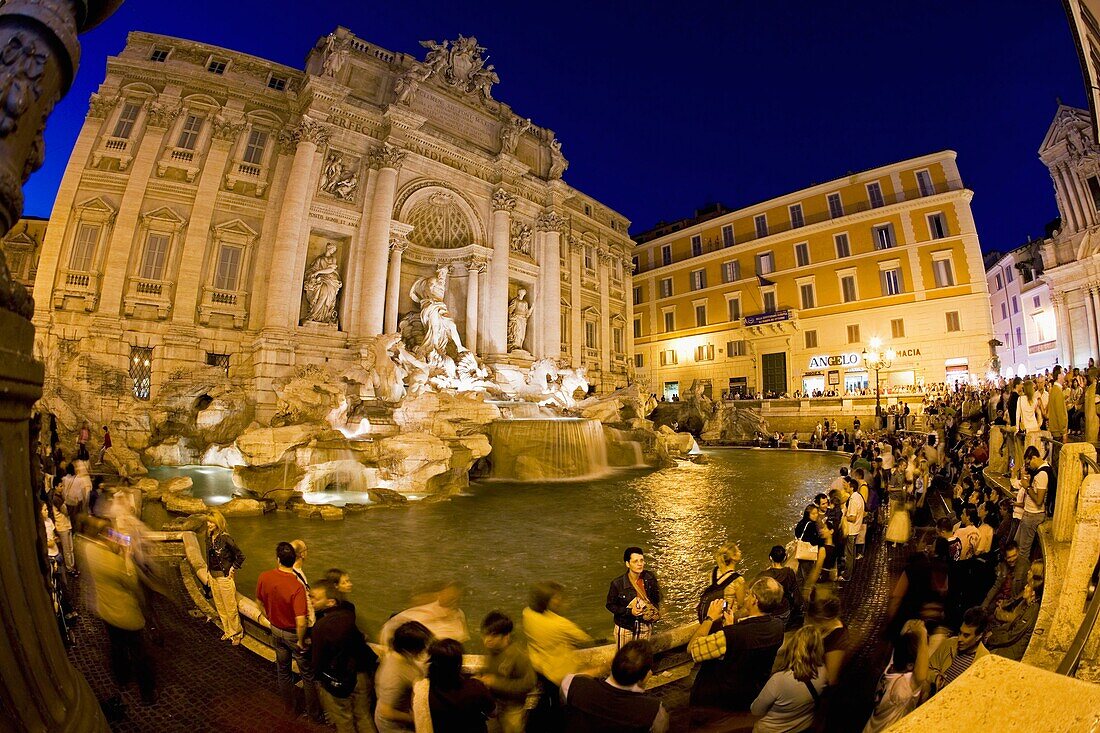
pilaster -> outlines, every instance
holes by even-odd
[[[538,217],[537,228],[544,233],[540,257],[540,272],[542,279],[541,309],[539,313],[539,320],[542,326],[542,339],[540,357],[547,357],[557,360],[561,355],[561,322],[560,318],[561,300],[560,239],[562,232],[567,226],[566,220],[554,210],[546,210]]]
[[[362,306],[357,314],[359,320],[355,329],[356,336],[365,337],[382,333],[385,324],[386,292],[388,275],[389,239],[398,172],[408,152],[384,143],[380,148],[373,150],[368,157],[370,167],[378,171],[375,190],[371,205],[366,240],[358,266],[363,275],[362,282]]]
[[[492,240],[493,256],[488,268],[489,290],[487,299],[488,313],[488,327],[483,344],[483,352],[487,355],[503,355],[507,353],[507,330],[509,290],[511,216],[516,206],[516,198],[500,187],[492,196]]]

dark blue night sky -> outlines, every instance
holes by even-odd
[[[556,131],[571,164],[565,180],[630,217],[634,234],[659,221],[684,217],[704,202],[719,200],[736,208],[859,170],[942,149],[956,149],[963,180],[975,193],[973,206],[985,250],[1010,248],[1039,233],[1057,213],[1050,178],[1035,154],[1056,109],[1056,98],[1084,107],[1084,87],[1064,12],[1058,0],[845,1],[647,2],[368,2],[364,0],[226,0],[222,2],[129,0],[110,20],[84,37],[84,58],[73,90],[58,107],[47,129],[47,163],[28,184],[26,213],[47,217],[91,94],[104,76],[106,57],[121,50],[128,30],[146,30],[219,45],[300,68],[315,39],[342,25],[381,47],[423,56],[417,41],[475,34],[502,79],[493,94],[520,114]]]

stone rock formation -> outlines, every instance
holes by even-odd
[[[707,443],[725,443],[752,440],[758,432],[771,435],[771,431],[757,410],[738,406],[730,403],[720,404],[718,409],[706,421],[699,438]]]
[[[139,456],[123,444],[116,443],[104,453],[103,462],[118,475],[123,478],[142,476],[148,473]]]

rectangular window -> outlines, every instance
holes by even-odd
[[[589,246],[585,246],[583,249],[583,260],[584,268],[590,271],[594,270],[594,257],[593,248]]]
[[[774,272],[774,260],[772,252],[767,252],[756,255],[756,264],[757,274],[763,276]]]
[[[1022,328],[1017,326],[1015,330],[1016,340],[1016,346],[1022,346],[1022,340],[1023,342],[1022,333]]]
[[[1012,269],[1008,269],[1007,271],[1006,269],[1006,278],[1008,283],[1012,283],[1014,279],[1013,271]]]
[[[846,258],[851,255],[849,239],[847,233],[841,233],[834,236],[834,241],[838,258]]]
[[[133,396],[140,400],[149,400],[151,391],[151,374],[152,348],[132,346],[130,350],[129,375],[131,379]]]
[[[260,165],[266,148],[268,137],[268,133],[261,130],[251,130],[243,157],[244,162],[255,165]]]
[[[139,272],[139,276],[144,279],[155,280],[163,280],[170,236],[164,234],[150,233],[147,237],[141,265]]]
[[[286,89],[287,79],[284,77],[276,76],[272,75],[269,79],[267,84],[268,88],[277,91],[282,91]]]
[[[194,150],[199,134],[201,130],[203,121],[201,117],[194,115],[188,115],[181,130],[177,143],[177,147],[188,150]]]
[[[946,324],[948,332],[957,332],[961,330],[960,326],[959,313],[956,311],[946,312]]]
[[[805,348],[817,348],[818,345],[817,330],[808,330],[804,332],[805,344]]]
[[[698,256],[702,254],[702,246],[701,235],[695,235],[691,237],[691,246],[692,256]]]
[[[736,297],[735,298],[731,298],[727,301],[729,320],[732,322],[741,321],[741,307],[740,298]]]
[[[672,278],[664,278],[659,281],[659,293],[661,298],[671,297],[673,293],[672,282]]]
[[[223,60],[211,59],[206,66],[208,72],[219,75],[223,74],[227,67],[227,62]]]
[[[674,311],[668,311],[663,314],[664,316],[664,322],[665,332],[671,332],[675,331],[675,315]]]
[[[672,264],[672,260],[671,245],[665,245],[661,247],[662,261],[663,266],[666,266]]]
[[[815,308],[815,297],[813,284],[807,283],[800,286],[801,307],[805,309]]]
[[[1003,287],[1002,275],[998,272],[995,276],[996,288],[997,291],[1001,290]]]
[[[633,332],[634,338],[642,338],[642,322],[640,318],[633,320]]]
[[[1019,302],[1017,296],[1012,296],[1012,310],[1013,314],[1019,314]]]
[[[660,362],[662,366],[675,365],[677,362],[677,352],[673,349],[669,349],[660,351]]]
[[[695,355],[695,359],[697,362],[704,361],[709,361],[714,359],[714,346],[711,344],[696,346]]]
[[[849,324],[847,327],[847,333],[848,343],[858,343],[860,340],[860,324]]]
[[[113,132],[113,137],[125,139],[129,139],[131,135],[140,111],[140,105],[128,102],[123,105],[121,110]]]
[[[733,246],[735,242],[734,237],[733,225],[724,225],[721,231],[722,235],[723,247],[729,247]]]
[[[765,313],[773,313],[777,311],[777,306],[776,295],[773,289],[762,293],[763,308]]]
[[[1006,303],[1001,303],[1002,320],[1007,319],[1008,316],[1007,311],[1007,307]]]
[[[873,182],[866,185],[868,197],[871,208],[878,208],[884,206],[885,204],[880,184],[879,182]]]
[[[632,264],[632,268],[631,273],[639,271],[640,267],[640,261],[638,256],[633,256],[631,259]]]
[[[948,236],[948,229],[945,215],[942,213],[935,213],[927,216],[931,239],[942,239]]]
[[[1035,296],[1033,299],[1033,307],[1036,308],[1040,308],[1041,306],[1041,301],[1039,296]]]
[[[735,340],[727,342],[727,356],[732,357],[744,356],[746,352],[746,345],[744,340]]]
[[[644,368],[644,358],[643,354],[639,353],[634,355],[634,363],[636,368]]]
[[[844,215],[843,204],[839,193],[832,193],[827,195],[828,206],[831,218],[839,218]]]
[[[935,286],[939,288],[953,286],[955,283],[953,273],[952,263],[950,259],[939,259],[933,261],[933,267],[935,282]]]
[[[219,249],[218,258],[215,269],[214,288],[219,290],[234,291],[239,290],[239,275],[243,252],[242,248],[237,246],[222,244]]]
[[[740,272],[739,261],[735,260],[722,263],[722,275],[724,284],[734,282],[740,279]]]
[[[584,212],[586,216],[591,216],[591,206],[588,204],[584,204]]]
[[[891,319],[891,330],[892,338],[896,339],[905,337],[904,319]]]
[[[800,228],[805,224],[802,206],[800,203],[789,206],[790,217],[791,221],[791,228]]]
[[[842,302],[847,303],[857,301],[856,280],[854,275],[843,275],[840,279],[842,298]]]
[[[928,170],[916,171],[916,178],[920,195],[923,196],[930,196],[934,194],[935,190],[930,174]]]
[[[874,246],[876,250],[888,249],[894,247],[895,243],[893,228],[892,224],[881,224],[873,227],[872,231]]]
[[[154,62],[160,62],[162,63],[166,61],[169,55],[169,50],[157,47],[154,47],[150,56],[150,60]]]
[[[756,235],[759,239],[768,235],[768,228],[766,214],[755,215],[754,220]]]
[[[206,352],[206,364],[209,366],[214,366],[223,369],[227,377],[229,375],[230,355],[210,352]]]
[[[585,321],[585,344],[587,348],[592,349],[597,348],[597,324],[592,321]]]
[[[612,341],[613,353],[620,355],[625,352],[624,343],[624,335],[622,327],[614,327],[612,330]]]
[[[810,265],[810,260],[808,243],[804,243],[795,244],[795,253],[797,266],[802,267]]]
[[[633,305],[639,305],[642,301],[642,297],[643,289],[640,285],[633,288]]]
[[[695,306],[695,318],[697,327],[702,327],[707,325],[707,309],[705,304]]]
[[[902,278],[902,274],[900,268],[892,268],[881,271],[882,296],[889,296],[897,295],[903,293]]]
[[[706,271],[702,269],[691,272],[691,286],[692,290],[698,290],[706,288]]]
[[[100,233],[100,226],[84,224],[78,230],[70,259],[69,269],[78,272],[91,272],[94,265],[96,250]]]

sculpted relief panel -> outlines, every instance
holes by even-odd
[[[359,188],[362,167],[360,158],[335,150],[329,150],[324,163],[320,180],[319,190],[341,201],[354,201]]]

